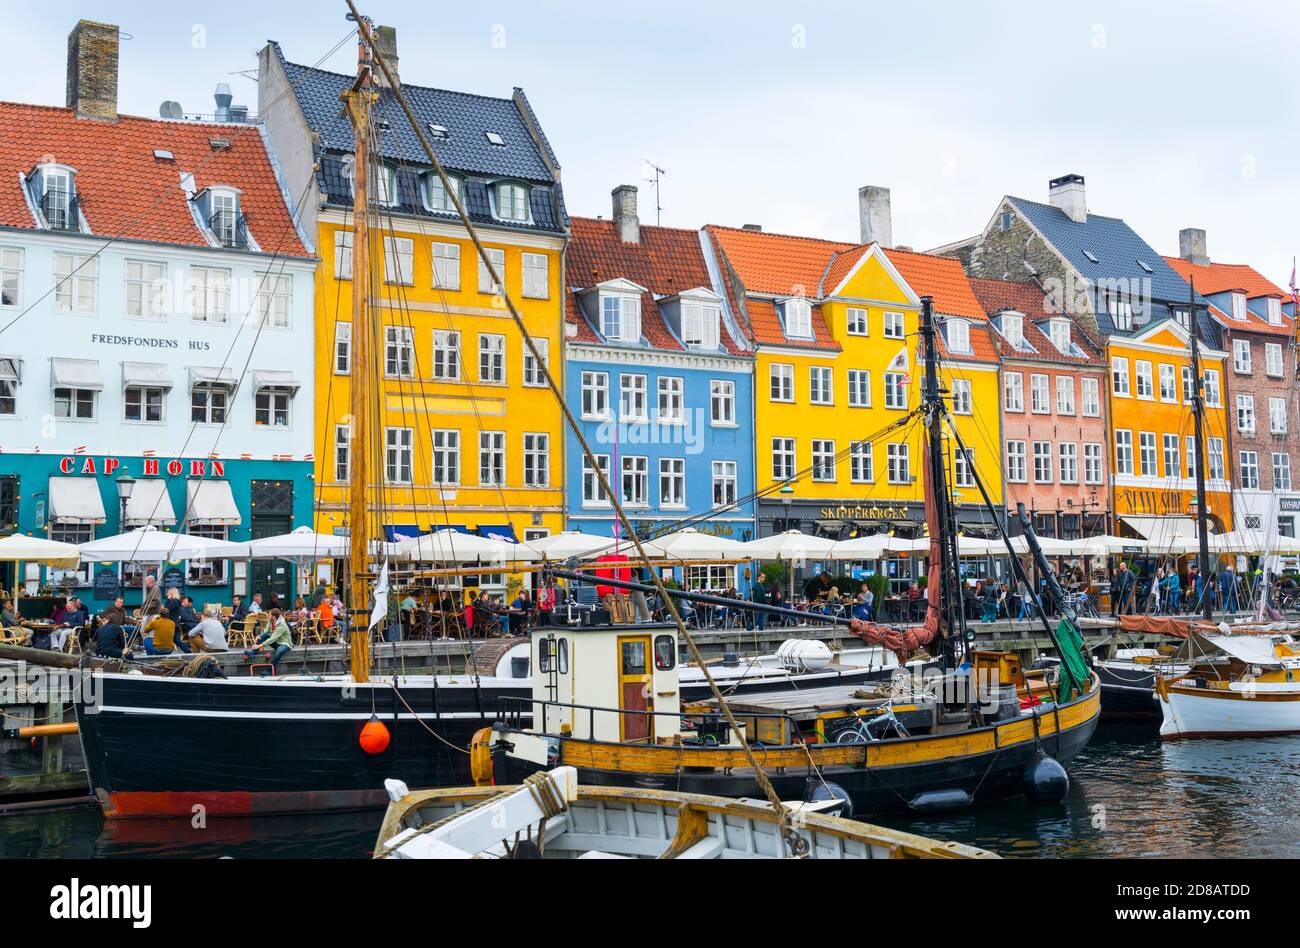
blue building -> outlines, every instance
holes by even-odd
[[[592,448],[642,537],[687,523],[702,531],[743,541],[754,537],[753,357],[715,287],[699,231],[639,225],[635,186],[621,186],[613,191],[613,220],[574,218],[566,262],[566,393]],[[614,537],[614,513],[573,435],[566,443],[567,529]],[[691,577],[710,584],[734,581],[727,567],[709,576],[704,568]]]

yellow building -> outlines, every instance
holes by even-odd
[[[996,506],[1002,502],[1002,484],[999,460],[998,365],[985,316],[956,260],[881,248],[710,226],[706,229],[730,303],[756,347],[756,482],[760,536],[795,529],[837,537],[892,530],[919,532],[924,516],[924,446],[921,420],[910,412],[919,404],[923,375],[918,340],[921,295],[931,295],[943,340],[941,381],[952,394],[957,427]],[[949,444],[949,478],[963,527],[992,526],[994,516],[984,509],[966,465]]]
[[[1113,512],[1136,533],[1166,547],[1177,534],[1193,535],[1196,507],[1194,423],[1191,410],[1192,378],[1188,331],[1176,320],[1168,318],[1130,336],[1111,335],[1106,350],[1111,371],[1109,414],[1112,426]],[[1200,348],[1206,410],[1206,483],[1208,512],[1213,533],[1233,530],[1233,518],[1224,393],[1226,354],[1202,344]]]
[[[370,343],[383,368],[379,414],[367,422],[380,447],[370,461],[376,505],[390,536],[453,527],[526,539],[562,529],[563,434],[561,408],[551,395],[440,182],[389,88],[379,88],[375,110],[374,179],[371,185],[371,282],[382,325]],[[315,444],[318,529],[327,533],[347,527],[352,346],[352,132],[339,99],[354,77],[291,63],[273,42],[262,51],[259,64],[259,116],[276,147],[287,187],[294,196],[303,194],[301,224],[322,260],[316,279],[316,397]],[[397,78],[484,241],[531,333],[546,347],[546,360],[562,378],[563,257],[568,229],[556,159],[522,89],[503,99],[412,85]],[[392,68],[398,64],[396,31],[380,27],[376,33]]]

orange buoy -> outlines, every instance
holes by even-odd
[[[373,713],[371,717],[363,727],[360,733],[359,742],[363,750],[373,755],[382,753],[389,745],[391,737],[388,727]]]

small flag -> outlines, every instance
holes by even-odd
[[[308,453],[303,456],[303,461],[314,462],[314,453]]]
[[[888,371],[900,371],[905,370],[909,367],[908,352],[905,344],[890,362],[887,368]]]
[[[908,373],[903,376],[903,384],[906,386],[910,386],[912,382],[912,377],[910,373]]]
[[[156,450],[151,449],[143,451],[143,457],[150,458],[156,457],[157,453]]]
[[[371,614],[368,629],[372,629],[386,617],[389,587],[388,572],[388,563],[386,559],[383,564],[379,578],[373,592],[374,604]]]
[[[294,455],[290,454],[273,454],[272,459],[274,461],[288,461],[293,460]]]
[[[252,454],[245,452],[240,455],[241,460],[252,460]]]
[[[1296,259],[1293,255],[1293,269],[1290,281],[1290,286],[1292,293],[1292,301],[1295,306],[1300,307],[1300,289],[1297,288],[1297,278]]]
[[[212,460],[220,460],[220,453],[214,451],[209,453],[208,458]]]
[[[74,451],[74,455],[84,455],[86,451],[86,445],[75,447]]]

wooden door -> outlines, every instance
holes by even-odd
[[[653,703],[651,699],[650,640],[649,636],[619,637],[619,663],[620,709],[627,711],[653,711]],[[651,718],[649,714],[621,714],[620,719],[620,738],[625,741],[644,741],[652,735]]]

